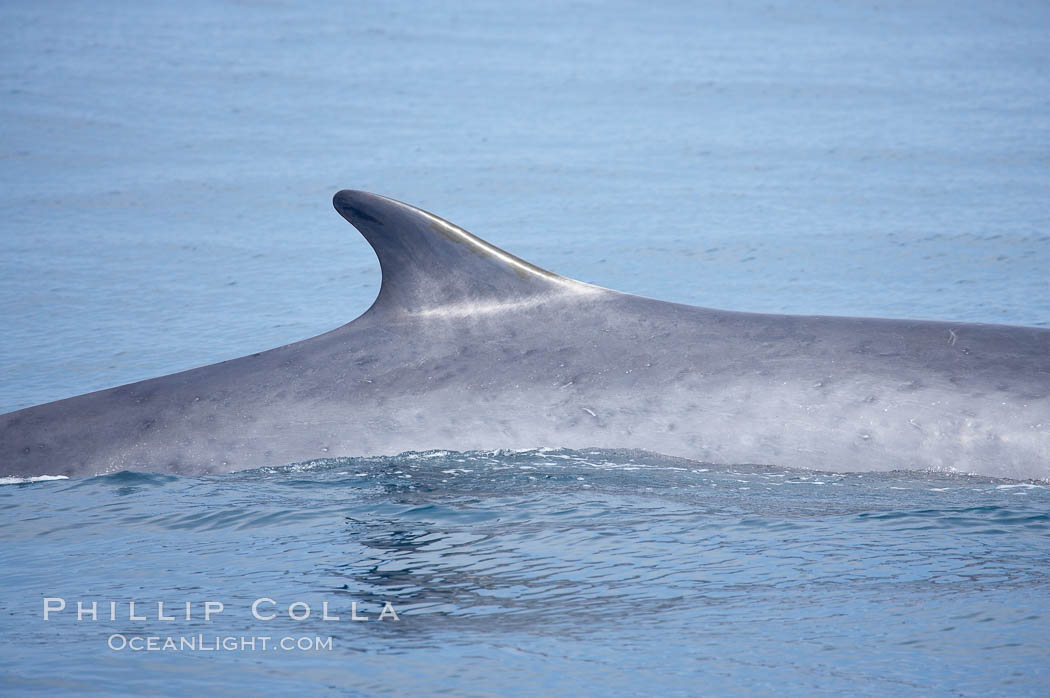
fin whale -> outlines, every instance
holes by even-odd
[[[540,269],[423,210],[379,195],[347,190],[334,195],[335,209],[371,243],[382,269],[381,292],[364,315],[328,333],[261,353],[0,415],[0,476],[89,475],[125,470],[204,474],[339,456],[388,455],[410,450],[557,447],[633,448],[717,463],[755,463],[832,470],[945,469],[1021,479],[1050,477],[1050,329],[926,321],[746,313],[674,304],[600,288]]]

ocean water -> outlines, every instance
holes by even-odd
[[[725,695],[1044,695],[1048,683],[1047,546],[1050,541],[1050,492],[1045,486],[950,474],[805,472],[766,466],[714,466],[636,452],[538,450],[522,452],[424,452],[383,458],[339,459],[204,478],[125,473],[76,481],[41,482],[0,488],[0,505],[11,522],[3,529],[5,647],[0,666],[6,687],[14,692],[281,694],[291,692],[429,695]],[[256,638],[255,650],[164,651],[164,638],[200,637],[213,647],[216,637]],[[331,641],[332,650],[287,651],[261,645],[264,637]],[[77,619],[75,602],[98,603],[99,620]],[[156,636],[156,651],[133,651],[122,643]],[[64,599],[67,607],[43,620],[44,598]],[[292,621],[286,612],[296,602],[310,607],[310,617]],[[208,623],[200,617],[208,599],[224,603]],[[171,621],[156,620],[156,602],[165,601]],[[135,600],[142,621],[129,621],[129,600]],[[389,602],[401,620],[377,617]],[[110,621],[108,601],[121,602]],[[321,619],[324,602],[335,620]]]
[[[244,355],[333,329],[368,308],[380,285],[376,257],[328,203],[338,188],[365,189],[419,205],[542,267],[603,286],[672,301],[744,310],[1050,325],[1050,10],[1045,3],[527,3],[410,3],[190,2],[177,4],[3,3],[0,52],[0,412]],[[690,462],[634,451],[565,451],[550,443],[529,451],[460,452],[449,442],[429,452],[324,461],[200,478],[123,473],[86,480],[0,481],[0,694],[145,693],[435,695],[1045,695],[1050,684],[1050,496],[1046,482],[994,480],[958,473],[811,471],[744,464]],[[261,648],[262,637],[312,644],[310,649]],[[255,639],[256,649],[223,649],[224,638]],[[76,602],[95,607],[98,620],[77,619]],[[165,651],[166,637],[197,644]]]

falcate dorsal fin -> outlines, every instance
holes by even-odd
[[[364,236],[377,255],[382,271],[381,290],[372,310],[383,312],[426,314],[462,311],[468,313],[477,308],[509,306],[560,293],[598,291],[596,287],[557,275],[518,258],[492,245],[451,223],[416,207],[382,196],[356,190],[344,190],[335,194],[333,202],[336,210]]]

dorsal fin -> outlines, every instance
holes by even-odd
[[[389,198],[361,191],[343,190],[336,194],[333,201],[336,210],[363,234],[378,256],[382,272],[381,292],[373,306],[375,310],[415,313],[440,312],[444,309],[513,304],[565,291],[581,291],[596,288],[547,271],[507,253],[462,229],[428,212]]]

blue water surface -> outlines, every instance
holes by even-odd
[[[745,310],[1050,325],[1050,8],[1044,3],[790,2],[349,3],[285,2],[75,3],[0,4],[0,412],[244,355],[333,329],[367,309],[379,288],[379,267],[368,245],[329,206],[335,190],[361,188],[419,205],[542,267],[602,286],[690,304]],[[0,694],[152,693],[434,695],[1046,695],[1050,662],[1050,498],[1045,485],[940,473],[827,473],[738,464],[704,464],[633,452],[561,451],[557,443],[529,452],[462,453],[452,450],[365,459],[353,457],[203,478],[136,474],[0,485]],[[332,638],[330,650],[142,651],[110,649],[109,638],[206,636]],[[76,620],[75,602],[119,605],[117,619]],[[192,605],[192,619],[157,620],[156,602]],[[273,598],[277,619],[256,621],[249,607],[257,598]],[[69,607],[45,622],[44,598],[63,598]],[[296,601],[311,605],[311,618],[293,622],[285,611]],[[145,622],[128,619],[131,601],[152,611]],[[225,604],[209,623],[200,616],[207,600]],[[371,621],[347,621],[354,602]],[[319,619],[325,600],[341,621]],[[377,618],[388,601],[400,620]]]
[[[339,459],[204,478],[125,473],[82,480],[0,487],[0,505],[11,524],[3,528],[5,648],[0,665],[5,684],[16,691],[175,693],[194,691],[280,695],[292,691],[427,695],[675,695],[720,694],[865,695],[1040,695],[1048,684],[1047,546],[1050,541],[1050,491],[1046,486],[947,474],[806,472],[763,466],[713,466],[635,452],[541,450],[521,452],[430,452],[371,459]],[[197,636],[331,638],[331,650],[202,651],[132,651],[111,638]],[[76,619],[77,600],[100,606],[101,620]],[[68,608],[43,621],[44,598],[65,598]],[[311,618],[293,622],[285,612],[296,601],[311,606]],[[205,600],[222,600],[225,609],[206,623],[200,618]],[[156,620],[157,600],[179,612],[175,621]],[[271,621],[253,619],[250,606],[262,597],[263,615],[280,614]],[[148,620],[131,622],[126,601],[135,601]],[[401,620],[377,618],[388,601]],[[120,603],[116,621],[106,619],[111,599]],[[338,621],[318,618],[325,600]],[[352,602],[368,621],[349,621]],[[190,621],[181,609],[193,602]]]

